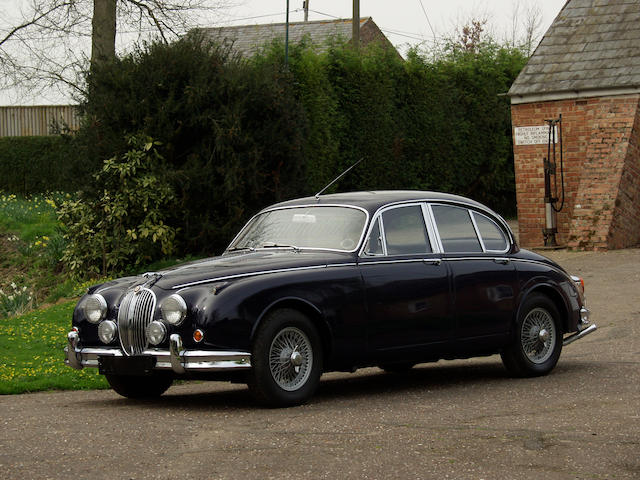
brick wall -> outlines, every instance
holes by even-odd
[[[566,100],[512,105],[512,123],[514,127],[546,125],[544,120],[562,115],[565,189],[565,204],[558,216],[558,243],[574,248],[595,249],[622,248],[640,243],[640,136],[639,95]],[[524,247],[543,246],[542,230],[545,222],[543,158],[547,157],[547,145],[514,145],[514,154],[520,242]],[[560,196],[560,176],[558,171],[558,195]]]

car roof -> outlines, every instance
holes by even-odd
[[[446,193],[427,191],[403,190],[387,190],[385,191],[366,191],[341,193],[322,195],[317,198],[313,196],[295,199],[279,203],[266,208],[265,210],[276,208],[303,205],[351,205],[363,208],[372,214],[381,207],[390,204],[415,201],[425,201],[451,203],[474,207],[487,212],[496,214],[482,204],[473,200],[460,196]]]

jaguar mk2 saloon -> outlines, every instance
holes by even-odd
[[[92,286],[75,308],[64,361],[73,368],[97,367],[117,393],[129,398],[159,396],[177,379],[208,379],[246,382],[256,399],[270,406],[290,406],[306,402],[316,390],[323,371],[354,371],[360,367],[377,366],[389,372],[403,371],[423,362],[499,354],[508,372],[515,376],[547,375],[558,362],[562,347],[594,331],[585,303],[583,282],[549,259],[518,247],[510,228],[500,216],[476,201],[449,194],[415,191],[380,191],[323,195],[284,202],[266,208],[252,218],[220,256]]]

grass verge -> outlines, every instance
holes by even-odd
[[[73,300],[44,309],[35,311],[16,317],[0,319],[0,350],[2,354],[2,360],[0,364],[0,394],[13,394],[54,389],[72,390],[108,388],[106,381],[94,368],[77,371],[65,365],[63,349],[66,343],[66,336],[71,324],[71,316],[77,300]]]

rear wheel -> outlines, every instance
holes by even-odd
[[[524,301],[516,327],[515,337],[512,342],[501,354],[504,365],[512,375],[524,377],[545,375],[554,368],[559,358],[562,348],[562,333],[559,313],[554,303],[546,296],[539,294],[534,294]]]
[[[275,407],[283,407],[301,404],[307,401],[316,390],[322,371],[322,347],[320,337],[312,322],[300,312],[292,309],[281,309],[272,313],[263,321],[256,334],[252,351],[252,368],[249,375],[248,385],[255,398],[262,403]]]
[[[105,376],[109,384],[114,391],[122,396],[133,399],[150,398],[160,397],[171,385],[173,381],[172,377],[155,375],[151,376],[135,376],[107,374]]]

